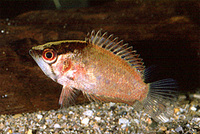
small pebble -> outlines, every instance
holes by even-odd
[[[75,114],[71,111],[69,111],[69,114]]]
[[[0,129],[3,129],[5,126],[1,121],[0,125]]]
[[[95,117],[96,122],[97,121],[100,121],[101,119],[101,117]]]
[[[58,124],[55,124],[54,126],[55,130],[56,128],[60,128],[62,127]]]
[[[129,120],[125,118],[120,118],[118,123],[121,124],[128,124],[129,122]]]
[[[93,111],[92,110],[88,110],[84,112],[83,111],[83,115],[90,117],[93,115]]]
[[[15,114],[13,117],[14,119],[19,118],[23,116],[22,114]]]
[[[38,113],[37,117],[39,120],[43,118],[43,116],[39,114]]]
[[[88,125],[88,124],[90,120],[89,118],[83,118],[81,121],[82,124],[87,125]]]
[[[158,129],[161,131],[166,131],[168,129],[166,128],[168,127],[162,126]]]
[[[175,114],[181,110],[178,108],[174,108],[174,112]]]
[[[28,134],[32,134],[32,130],[30,128],[27,133]]]
[[[66,117],[66,116],[63,115],[62,118],[64,120],[68,119]]]
[[[180,119],[178,120],[185,120],[186,118],[184,114],[180,114],[178,118]]]
[[[179,109],[182,114],[185,110],[186,109],[180,108]]]
[[[138,119],[134,119],[134,122],[137,124],[139,124],[140,121]]]
[[[197,108],[193,106],[190,108],[192,111],[196,111],[197,109]]]
[[[182,132],[183,134],[183,128],[179,126],[180,127],[178,127],[174,130],[177,132]]]
[[[200,117],[196,117],[192,118],[192,121],[196,122],[200,122]]]
[[[126,128],[127,124],[122,124],[121,127],[122,129]]]
[[[109,105],[111,107],[112,107],[117,103],[110,102]]]
[[[59,114],[57,115],[58,119],[62,119],[60,118],[63,117],[63,115],[61,114]]]
[[[186,124],[186,127],[190,128],[190,124]]]

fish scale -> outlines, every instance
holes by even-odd
[[[171,114],[168,103],[165,102],[173,102],[176,98],[175,89],[177,88],[175,80],[169,78],[149,83],[145,83],[145,75],[150,75],[148,69],[146,70],[144,64],[138,54],[136,54],[136,50],[132,50],[132,46],[123,43],[123,40],[120,41],[112,35],[108,36],[106,32],[102,34],[100,29],[96,34],[94,31],[87,35],[85,41],[75,40],[69,40],[45,43],[46,44],[33,47],[29,52],[30,54],[42,70],[46,75],[63,86],[59,102],[63,106],[68,106],[73,104],[78,94],[82,91],[85,96],[90,100],[106,102],[114,102],[125,103],[131,105],[138,104],[144,107],[144,110],[148,112],[155,121],[168,122]],[[135,105],[136,109],[137,105]]]

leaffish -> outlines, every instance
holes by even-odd
[[[170,102],[174,101],[176,97],[175,93],[176,81],[170,78],[164,79],[150,83],[145,83],[145,78],[149,71],[145,70],[144,64],[142,60],[133,48],[126,43],[123,43],[123,40],[117,41],[119,40],[112,35],[108,36],[107,32],[103,33],[100,29],[97,33],[93,31],[87,35],[86,39],[82,41],[80,40],[68,40],[52,42],[33,47],[29,52],[44,73],[54,81],[64,86],[60,95],[59,104],[62,106],[68,106],[72,104],[80,91],[91,100],[95,101],[108,102],[125,103],[129,105],[139,104],[143,106],[145,111],[147,111],[153,119],[157,121],[168,122],[171,114],[168,109],[167,104],[168,100]]]

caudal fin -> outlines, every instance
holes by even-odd
[[[165,79],[149,83],[149,92],[146,99],[142,101],[145,111],[149,113],[152,118],[156,121],[168,122],[170,117],[173,113],[173,107],[170,105],[176,100],[177,96],[177,92],[176,90],[177,86],[176,81],[170,78],[169,79]]]

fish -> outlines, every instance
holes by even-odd
[[[173,113],[173,109],[168,105],[176,101],[176,91],[177,85],[175,80],[171,78],[167,78],[149,83],[144,82],[151,74],[151,69],[145,68],[143,60],[134,48],[122,40],[120,40],[112,34],[110,35],[106,32],[102,32],[102,29],[96,32],[93,30],[92,32],[87,34],[85,40],[66,40],[50,42],[40,45],[32,47],[29,51],[29,53],[44,73],[54,81],[62,85],[63,86],[59,100],[59,104],[63,107],[72,105],[81,91],[90,101],[103,102],[125,103],[129,105],[137,107],[142,106],[144,109],[155,121],[168,122],[170,117]]]

